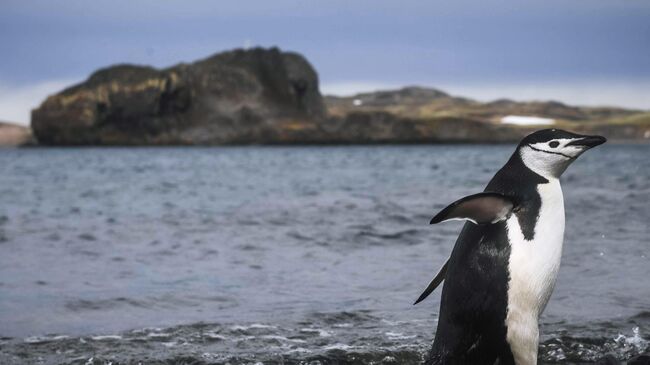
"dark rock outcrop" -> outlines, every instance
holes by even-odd
[[[629,360],[628,359],[627,365],[650,365],[650,350],[640,355],[635,356]]]
[[[72,145],[209,144],[290,142],[325,117],[325,109],[318,87],[317,73],[304,58],[296,53],[282,52],[276,48],[266,49],[256,48],[249,50],[236,50],[219,54],[191,64],[182,64],[162,70],[142,66],[120,65],[97,71],[86,81],[47,98],[43,104],[32,112],[32,127],[38,142],[48,145]]]

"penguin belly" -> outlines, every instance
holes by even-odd
[[[509,275],[508,288],[508,304],[506,318],[507,335],[506,339],[510,346],[516,364],[520,365],[537,364],[539,332],[538,321],[552,293],[556,281],[561,259],[565,221],[563,196],[559,180],[554,178],[547,183],[536,185],[540,198],[541,204],[535,225],[532,239],[526,239],[521,229],[518,217],[515,213],[507,220],[506,224],[511,250],[508,266]]]

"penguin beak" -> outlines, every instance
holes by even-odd
[[[567,144],[567,146],[583,146],[588,148],[592,148],[602,144],[606,142],[606,138],[601,136],[583,136],[582,138],[578,139],[575,140]]]

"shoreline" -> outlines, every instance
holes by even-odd
[[[366,142],[355,142],[351,143],[334,141],[313,143],[309,142],[283,143],[240,143],[218,144],[76,144],[54,145],[35,144],[13,145],[0,145],[0,150],[5,149],[78,149],[104,148],[108,149],[117,148],[200,148],[231,148],[254,147],[321,147],[325,148],[330,147],[367,147],[371,146],[386,147],[394,146],[397,147],[420,146],[473,146],[514,145],[519,141],[487,141],[446,141],[424,142],[419,141],[407,142],[376,141]],[[624,139],[608,138],[608,144],[621,145],[650,145],[650,139]]]

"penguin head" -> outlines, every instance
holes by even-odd
[[[574,160],[587,150],[606,142],[606,138],[599,136],[582,135],[558,129],[543,129],[535,132],[525,137],[520,143],[518,147],[518,152],[522,160],[527,167],[536,173],[546,178],[558,178]]]

